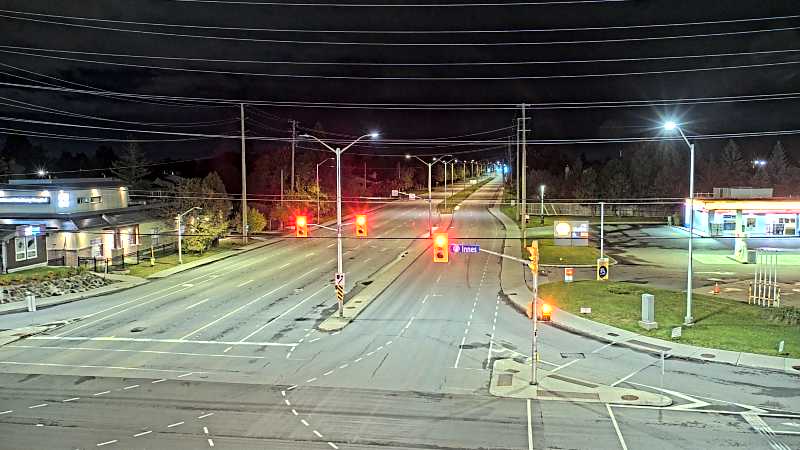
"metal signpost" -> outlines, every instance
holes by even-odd
[[[337,299],[337,302],[339,306],[339,312],[343,311],[343,305],[345,284],[346,282],[345,273],[337,272],[335,275],[334,281]]]

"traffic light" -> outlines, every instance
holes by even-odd
[[[546,303],[543,303],[541,307],[541,311],[540,320],[545,321],[550,321],[551,319],[552,306]]]
[[[299,215],[301,216],[296,216],[296,223],[295,227],[296,231],[296,237],[304,238],[308,237],[308,228],[307,217],[303,215]]]
[[[532,241],[530,246],[526,248],[530,254],[529,258],[531,261],[529,265],[530,270],[535,273],[538,271],[539,259],[539,252],[538,241]]]
[[[442,262],[447,263],[449,260],[448,235],[444,233],[438,233],[434,234],[434,238],[433,249],[434,249],[433,260],[435,262]]]
[[[355,223],[356,227],[356,237],[367,237],[367,220],[366,215],[356,215]]]

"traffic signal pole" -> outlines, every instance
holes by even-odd
[[[336,196],[337,218],[337,273],[343,273],[342,233],[342,225],[341,202],[342,198],[341,189],[341,167],[340,160],[342,151],[338,146],[335,150],[336,168]],[[338,305],[338,314],[341,319],[343,316],[343,299],[337,299]]]

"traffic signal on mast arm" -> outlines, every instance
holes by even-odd
[[[540,320],[545,321],[550,321],[551,319],[552,306],[550,304],[546,303],[542,303],[540,310],[541,314],[540,315]]]
[[[366,215],[357,214],[355,220],[356,230],[356,237],[367,237],[367,219]]]
[[[445,233],[435,233],[433,241],[433,251],[434,249],[433,258],[433,262],[442,262],[447,263],[449,260],[448,235]]]
[[[539,258],[539,250],[538,241],[532,241],[531,246],[526,248],[530,254],[529,259],[532,261],[528,264],[532,272],[536,272],[538,270]]]
[[[303,215],[298,215],[300,216],[296,216],[296,223],[295,227],[296,231],[296,237],[304,238],[308,237],[308,228],[307,217]]]

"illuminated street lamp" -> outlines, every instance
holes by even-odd
[[[694,224],[694,179],[695,149],[694,144],[688,140],[680,126],[675,121],[666,121],[663,126],[665,130],[672,131],[677,129],[680,135],[689,148],[690,154],[689,191],[689,202],[690,210],[689,214],[690,228],[690,234],[688,242],[688,256],[687,279],[686,308],[686,315],[684,319],[684,325],[690,325],[693,323],[692,310],[692,286],[693,264],[693,246]]]
[[[301,138],[309,138],[316,141],[335,154],[336,166],[336,195],[337,217],[337,273],[343,274],[342,247],[342,230],[341,207],[342,196],[341,189],[341,154],[360,141],[366,138],[378,139],[379,135],[376,131],[361,136],[356,139],[343,148],[336,147],[336,148],[330,146],[326,143],[313,135],[305,134],[300,135]],[[338,312],[339,317],[343,317],[343,301],[339,299]]]
[[[545,185],[543,184],[541,185],[540,186],[540,224],[544,226],[544,206],[543,202],[545,189]]]

